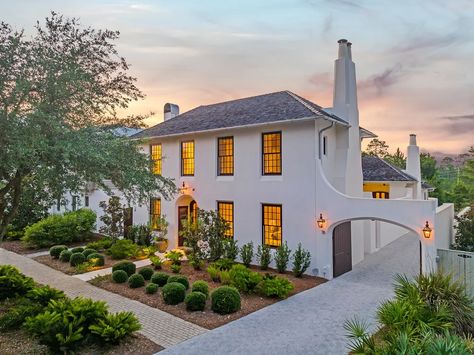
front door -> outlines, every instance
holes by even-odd
[[[178,209],[178,246],[180,246],[180,247],[184,245],[184,238],[180,235],[184,228],[182,221],[184,220],[188,220],[188,206],[179,206]]]
[[[133,208],[131,207],[129,208],[125,208],[124,211],[124,221],[123,226],[124,228],[123,233],[125,238],[127,238],[129,234],[129,229],[133,224]]]
[[[351,240],[351,222],[345,222],[336,227],[335,228],[333,234],[333,277],[339,276],[351,270],[352,270],[352,263]]]

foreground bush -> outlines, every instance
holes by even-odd
[[[63,244],[80,241],[84,241],[90,234],[95,224],[96,219],[96,215],[91,209],[80,209],[80,210],[66,213],[63,215],[52,215],[38,222],[33,224],[25,229],[25,234],[22,239],[28,245],[34,247],[49,247],[56,244]]]
[[[99,319],[96,324],[92,324],[89,329],[92,333],[97,335],[105,342],[113,344],[118,344],[125,336],[141,329],[141,326],[136,316],[131,312],[121,312],[114,314],[109,314],[103,319]]]
[[[75,267],[85,262],[86,260],[85,256],[81,253],[74,253],[70,256],[70,260],[69,261],[71,266]]]
[[[71,249],[71,252],[74,253],[83,253],[84,249],[83,247],[75,247]]]
[[[72,253],[71,251],[66,249],[61,252],[59,256],[59,260],[63,262],[69,262],[72,255]]]
[[[98,251],[102,250],[106,250],[110,248],[113,244],[114,242],[113,238],[109,237],[102,237],[102,238],[96,241],[88,243],[86,247],[86,251],[88,249],[93,249]]]
[[[134,274],[129,277],[128,282],[130,288],[137,288],[141,287],[145,285],[145,280],[141,274]]]
[[[12,298],[24,295],[34,287],[34,282],[32,278],[27,277],[19,271],[16,267],[9,265],[0,265],[0,300],[4,300],[7,298]]]
[[[252,293],[256,287],[262,279],[262,275],[256,272],[252,271],[243,265],[237,264],[232,267],[232,268],[229,272],[230,284],[242,292],[248,293]]]
[[[293,267],[292,271],[296,277],[301,277],[310,265],[311,261],[311,256],[310,252],[302,248],[302,247],[301,243],[299,243],[297,248],[293,255]]]
[[[207,282],[202,280],[196,280],[192,285],[192,292],[199,292],[203,293],[206,297],[207,298],[209,294],[209,287]]]
[[[108,254],[114,259],[122,259],[129,258],[136,255],[138,251],[138,248],[136,244],[134,244],[131,240],[125,239],[121,239],[123,240],[117,240],[108,250]]]
[[[112,266],[112,271],[121,270],[125,271],[129,276],[133,275],[136,271],[136,266],[133,262],[129,261],[123,261],[117,263]]]
[[[171,283],[174,282],[181,283],[184,287],[185,285],[186,291],[189,287],[189,283],[188,279],[184,276],[177,275],[173,275],[168,278],[167,283]]]
[[[185,297],[186,289],[184,285],[180,283],[176,282],[171,282],[173,283],[167,283],[167,284],[163,286],[162,293],[163,299],[165,303],[171,305],[175,305],[180,303],[184,301]]]
[[[145,280],[150,280],[154,273],[153,269],[146,267],[142,269],[140,269],[138,273],[142,275]]]
[[[149,283],[145,288],[145,292],[148,294],[153,294],[157,293],[158,289],[159,288],[157,284],[151,283]]]
[[[259,245],[257,249],[257,254],[256,254],[261,270],[267,270],[272,260],[272,256],[271,249],[269,246],[265,245]]]
[[[285,242],[281,244],[281,246],[277,248],[274,257],[276,267],[279,273],[283,273],[286,271],[287,267],[290,257],[291,251],[288,247],[286,240]]]
[[[58,259],[62,251],[67,250],[68,248],[67,246],[63,245],[55,245],[49,249],[49,253],[52,258],[57,259]]]
[[[92,266],[104,266],[105,264],[105,258],[102,254],[96,253],[92,253],[87,256],[87,261],[91,263]],[[84,255],[83,252],[82,254]]]
[[[194,291],[192,292],[186,296],[185,300],[186,308],[189,311],[203,311],[205,308],[207,296],[200,292]]]
[[[254,250],[253,252],[254,245],[253,247],[253,242],[250,242],[243,245],[240,250],[241,260],[242,258],[242,263],[247,267],[249,267],[252,262]]]
[[[211,295],[211,307],[214,312],[221,314],[226,314],[233,313],[237,311],[241,308],[241,300],[239,292],[233,287],[225,286],[221,286],[213,291]]]
[[[267,276],[257,285],[257,292],[262,295],[266,297],[276,297],[282,299],[287,298],[288,296],[294,288],[293,284],[287,279],[285,278],[273,276]]]
[[[127,282],[128,278],[128,274],[123,270],[114,270],[112,274],[112,280],[116,283],[123,283]]]
[[[97,253],[97,250],[89,248],[86,248],[86,249],[82,251],[82,253],[86,258],[91,254]]]
[[[158,285],[160,287],[164,286],[167,283],[169,276],[168,274],[161,272],[157,272],[153,274],[151,278],[151,282]]]

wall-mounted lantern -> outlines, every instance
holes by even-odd
[[[424,227],[422,231],[423,231],[423,234],[425,238],[429,239],[431,237],[432,229],[431,227],[430,229],[429,223],[430,222],[426,221],[425,227]]]
[[[185,182],[183,180],[182,185],[180,188],[178,188],[179,193],[184,194],[185,194],[189,191],[195,191],[195,188],[191,188],[190,186],[186,186]]]
[[[316,222],[317,222],[318,227],[322,230],[323,233],[325,233],[324,229],[326,222],[326,221],[323,217],[322,213],[320,213],[320,215]]]

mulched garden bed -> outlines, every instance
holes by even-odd
[[[70,275],[76,274],[75,267],[70,266],[70,262],[63,262],[58,259],[54,259],[49,255],[42,256],[36,257],[32,259],[34,260],[64,273]],[[109,256],[104,253],[99,253],[105,256],[104,265],[105,266],[95,267],[92,269],[84,272],[88,272],[101,269],[112,267],[116,263],[120,261],[113,259]]]
[[[168,305],[164,303],[161,294],[161,288],[158,293],[151,295],[145,293],[145,287],[133,289],[129,288],[127,283],[123,284],[118,284],[113,282],[110,275],[95,278],[89,282],[96,286],[159,309],[183,319],[208,329],[212,329],[218,327],[249,314],[279,301],[278,299],[268,298],[253,294],[241,294],[241,308],[238,312],[227,315],[221,315],[213,312],[208,301],[204,312],[190,312],[186,310],[184,302],[177,305]],[[296,278],[290,273],[280,274],[276,271],[271,269],[263,272],[253,265],[252,270],[263,274],[267,273],[287,277],[294,285],[294,289],[290,296],[314,287],[325,282],[327,280],[317,277],[305,275],[301,278]],[[222,285],[221,283],[213,282],[206,271],[207,265],[202,270],[196,271],[186,262],[183,262],[180,275],[188,277],[190,285],[197,280],[204,280],[208,282],[210,291]],[[164,265],[162,270],[157,270],[173,275],[168,265]]]

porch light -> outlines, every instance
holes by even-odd
[[[429,239],[431,236],[432,228],[430,228],[429,223],[427,220],[425,226],[423,229],[423,234],[425,238]]]
[[[320,213],[319,219],[316,220],[317,224],[320,229],[324,229],[326,222],[326,221],[323,217],[322,213]]]
[[[186,186],[185,182],[183,180],[182,185],[178,190],[181,194],[184,194],[189,191],[195,191],[195,188],[191,188],[190,186]]]

